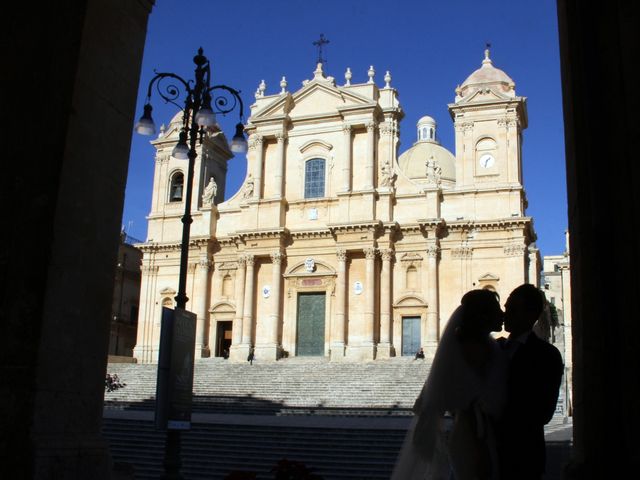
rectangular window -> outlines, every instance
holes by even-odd
[[[325,196],[325,159],[311,159],[306,162],[305,167],[305,185],[304,198],[319,198]]]

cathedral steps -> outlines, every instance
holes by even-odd
[[[222,479],[233,470],[256,471],[258,479],[273,479],[271,469],[281,460],[300,461],[327,480],[388,479],[411,419],[411,408],[428,374],[429,362],[404,358],[362,363],[334,363],[321,360],[289,358],[275,363],[234,364],[220,359],[198,359],[195,366],[192,429],[182,434],[182,474],[189,479]],[[136,479],[158,478],[162,473],[165,433],[154,429],[153,418],[157,365],[119,364],[108,365],[108,372],[117,374],[126,387],[105,394],[103,431],[110,444],[114,461],[134,465]]]
[[[223,479],[230,471],[238,470],[256,472],[259,479],[274,478],[270,471],[280,460],[299,461],[326,479],[388,479],[405,435],[404,429],[378,430],[363,428],[310,428],[286,426],[262,426],[195,423],[191,431],[182,433],[182,473],[186,479]],[[117,461],[129,463],[135,466],[137,479],[158,478],[161,472],[165,433],[154,429],[152,422],[105,418],[103,432],[110,441],[112,455]]]
[[[407,415],[427,376],[429,365],[423,361],[403,360],[362,363],[358,364],[289,359],[274,363],[234,364],[217,360],[202,359],[196,362],[194,377],[193,412],[249,414],[293,415],[323,414],[334,415]],[[123,364],[109,364],[109,373],[116,373],[126,387],[105,394],[105,405],[109,408],[120,408],[149,410],[154,408],[157,367],[153,365]]]

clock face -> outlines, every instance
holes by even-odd
[[[495,163],[495,158],[490,154],[484,154],[480,157],[479,162],[481,167],[484,168],[491,168]]]

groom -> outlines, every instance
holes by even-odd
[[[543,310],[544,300],[543,293],[531,284],[524,284],[514,289],[505,303],[504,327],[509,334],[508,340],[500,339],[502,345],[510,359],[507,383],[507,405],[497,429],[499,454],[501,469],[500,480],[539,480],[544,473],[546,456],[545,448],[544,427],[551,419],[555,410],[564,368],[560,353],[554,346],[539,338],[531,329]]]

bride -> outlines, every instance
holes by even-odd
[[[413,408],[414,416],[393,472],[392,480],[498,480],[498,464],[493,427],[494,421],[500,415],[505,399],[507,358],[489,332],[501,330],[503,313],[496,293],[489,290],[471,290],[462,297],[461,304],[452,314],[439,343],[428,378]]]

